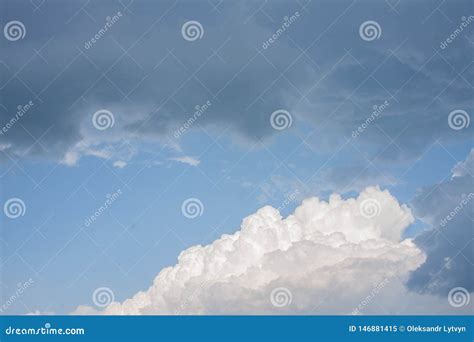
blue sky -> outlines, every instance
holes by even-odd
[[[402,1],[320,1],[230,2],[184,1],[76,2],[45,1],[41,3],[2,0],[1,25],[17,19],[25,25],[25,38],[16,41],[0,38],[1,125],[5,125],[15,113],[18,106],[33,101],[34,105],[7,133],[0,135],[1,199],[22,198],[27,209],[18,219],[1,218],[1,301],[9,299],[19,283],[33,277],[35,284],[8,308],[8,313],[44,312],[67,313],[82,304],[91,304],[91,293],[100,286],[110,287],[119,302],[148,287],[161,269],[175,264],[180,252],[191,246],[210,244],[222,234],[237,232],[243,218],[265,205],[280,207],[288,195],[297,192],[296,199],[282,209],[282,216],[290,214],[303,198],[315,196],[325,199],[335,192],[352,198],[368,186],[379,186],[413,209],[416,221],[405,231],[405,237],[415,237],[432,226],[415,214],[426,207],[418,195],[430,187],[450,181],[453,167],[467,158],[472,148],[472,124],[456,131],[449,126],[448,115],[458,109],[472,116],[473,75],[472,52],[474,36],[470,25],[444,49],[439,46],[472,12],[472,2]],[[203,214],[193,219],[184,217],[180,207],[187,198],[198,198],[203,204]],[[279,108],[290,112],[292,126],[276,131],[270,123],[271,114]],[[380,38],[368,41],[359,36],[359,26],[370,19],[380,24]],[[183,39],[181,27],[192,19],[202,25],[203,37],[192,41]],[[104,130],[95,129],[92,114],[104,109],[112,112],[114,125]],[[178,139],[173,134],[207,101],[211,104]],[[84,223],[110,196],[120,190],[118,198],[88,227]],[[351,134],[372,115],[374,106],[389,104],[355,139]],[[299,14],[268,48],[261,46],[282,26],[285,18]],[[118,19],[89,49],[84,46],[119,11]],[[457,192],[472,191],[472,177]],[[472,238],[472,221],[468,222],[464,237]],[[472,291],[472,277],[460,284]],[[467,258],[472,268],[472,248],[467,248]],[[453,206],[441,199],[447,210]],[[461,249],[454,245],[448,254]]]

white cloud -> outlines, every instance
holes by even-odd
[[[456,164],[452,170],[453,175],[451,176],[456,177],[461,177],[472,174],[474,170],[474,149],[472,149],[466,159]]]
[[[0,151],[4,151],[9,149],[10,147],[11,149],[12,144],[8,143],[5,144],[1,143],[0,144]]]
[[[62,164],[69,166],[75,166],[80,158],[80,154],[78,152],[74,151],[68,151],[64,156],[62,160],[61,161]]]
[[[175,161],[187,164],[192,166],[196,166],[200,164],[200,160],[190,156],[181,156],[183,157],[179,157],[169,158],[169,160]]]
[[[277,210],[268,206],[245,218],[239,231],[231,235],[225,235],[208,246],[194,246],[181,253],[175,266],[165,268],[158,274],[150,288],[137,294],[121,303],[114,302],[103,311],[99,312],[89,306],[79,306],[74,314],[225,314],[290,314],[295,313],[318,314],[350,314],[363,303],[362,313],[435,312],[452,310],[444,298],[409,293],[403,285],[409,274],[425,261],[424,253],[409,239],[401,240],[401,234],[414,219],[409,208],[401,204],[388,192],[372,187],[363,191],[358,198],[344,200],[338,195],[332,195],[328,202],[313,198],[305,199],[292,215],[283,220]],[[277,287],[285,287],[291,292],[292,300],[289,306],[279,308],[271,305],[270,293]],[[368,198],[379,204],[379,214],[369,218],[361,214],[361,206]],[[384,286],[370,301],[364,300],[382,281]]]
[[[127,162],[126,162],[122,160],[118,160],[113,163],[113,167],[121,169],[125,167],[126,165],[127,167]]]
[[[56,315],[56,313],[51,311],[47,311],[43,312],[43,311],[36,310],[31,312],[26,313],[27,316],[32,316],[49,315]]]
[[[84,156],[92,156],[103,159],[107,159],[111,157],[112,153],[109,148],[97,149],[90,147],[86,142],[82,141],[74,146],[74,147],[66,152],[60,162],[67,166],[73,166],[77,165],[78,161]]]

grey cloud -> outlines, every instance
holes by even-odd
[[[16,18],[24,21],[28,31],[26,39],[13,43],[2,39],[2,99],[1,122],[7,122],[18,105],[32,99],[37,103],[32,113],[21,120],[21,124],[0,137],[0,144],[11,146],[5,152],[11,157],[35,157],[60,159],[79,142],[100,144],[100,139],[110,142],[121,139],[162,139],[168,137],[191,116],[196,105],[211,101],[213,107],[200,118],[199,125],[230,129],[235,135],[249,139],[263,139],[274,133],[269,123],[270,113],[282,107],[293,113],[296,129],[310,124],[319,132],[310,143],[325,151],[350,136],[351,132],[369,116],[374,105],[390,100],[390,107],[358,138],[358,143],[368,146],[379,161],[402,161],[417,155],[436,139],[463,141],[472,135],[472,126],[454,133],[447,124],[447,116],[452,109],[472,110],[472,85],[467,81],[472,78],[467,40],[459,38],[455,45],[435,55],[440,40],[451,31],[450,23],[441,26],[435,17],[421,24],[420,19],[433,11],[431,2],[401,3],[398,7],[399,15],[388,14],[386,3],[375,6],[370,2],[275,3],[257,11],[261,3],[221,3],[218,13],[206,2],[187,3],[134,1],[127,7],[115,2],[88,3],[82,12],[80,3],[73,6],[53,1],[36,14],[28,1],[5,1],[7,10],[1,13],[2,22]],[[84,125],[90,125],[92,113],[101,108],[115,108],[116,130],[91,139]],[[378,19],[383,30],[381,39],[371,42],[362,41],[358,33],[359,25],[369,17]],[[199,20],[205,29],[202,40],[188,42],[181,37],[181,26],[188,20]],[[107,16],[112,16],[119,11],[124,15],[88,50],[84,46],[105,24]],[[265,50],[262,45],[280,29],[286,16],[292,16],[297,10],[301,16]],[[468,1],[442,5],[442,11],[454,20],[469,7]],[[29,149],[33,141],[30,134],[40,140],[45,149],[39,144]],[[397,144],[386,149],[390,141],[388,134]]]
[[[459,286],[466,288],[470,292],[474,291],[474,248],[473,233],[474,225],[473,221],[474,215],[474,179],[469,173],[462,176],[458,176],[439,184],[424,188],[418,194],[413,203],[416,215],[430,225],[432,229],[425,231],[416,238],[415,242],[427,255],[426,261],[420,268],[413,272],[407,286],[418,292],[445,295],[453,288]],[[464,164],[470,163],[468,158]]]

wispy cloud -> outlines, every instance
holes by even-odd
[[[115,161],[113,164],[114,167],[117,168],[121,169],[128,165],[127,162],[126,162],[122,160],[117,160],[119,161]]]
[[[184,156],[180,157],[176,157],[170,158],[168,159],[170,160],[186,164],[193,166],[195,166],[199,165],[201,161],[193,157],[189,156]]]

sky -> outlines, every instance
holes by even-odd
[[[472,309],[474,285],[473,207],[473,73],[474,15],[472,1],[450,1],[158,1],[144,0],[118,1],[1,0],[0,113],[0,290],[0,314],[84,314],[95,313],[118,314],[235,314],[388,314],[421,313],[462,314]]]

